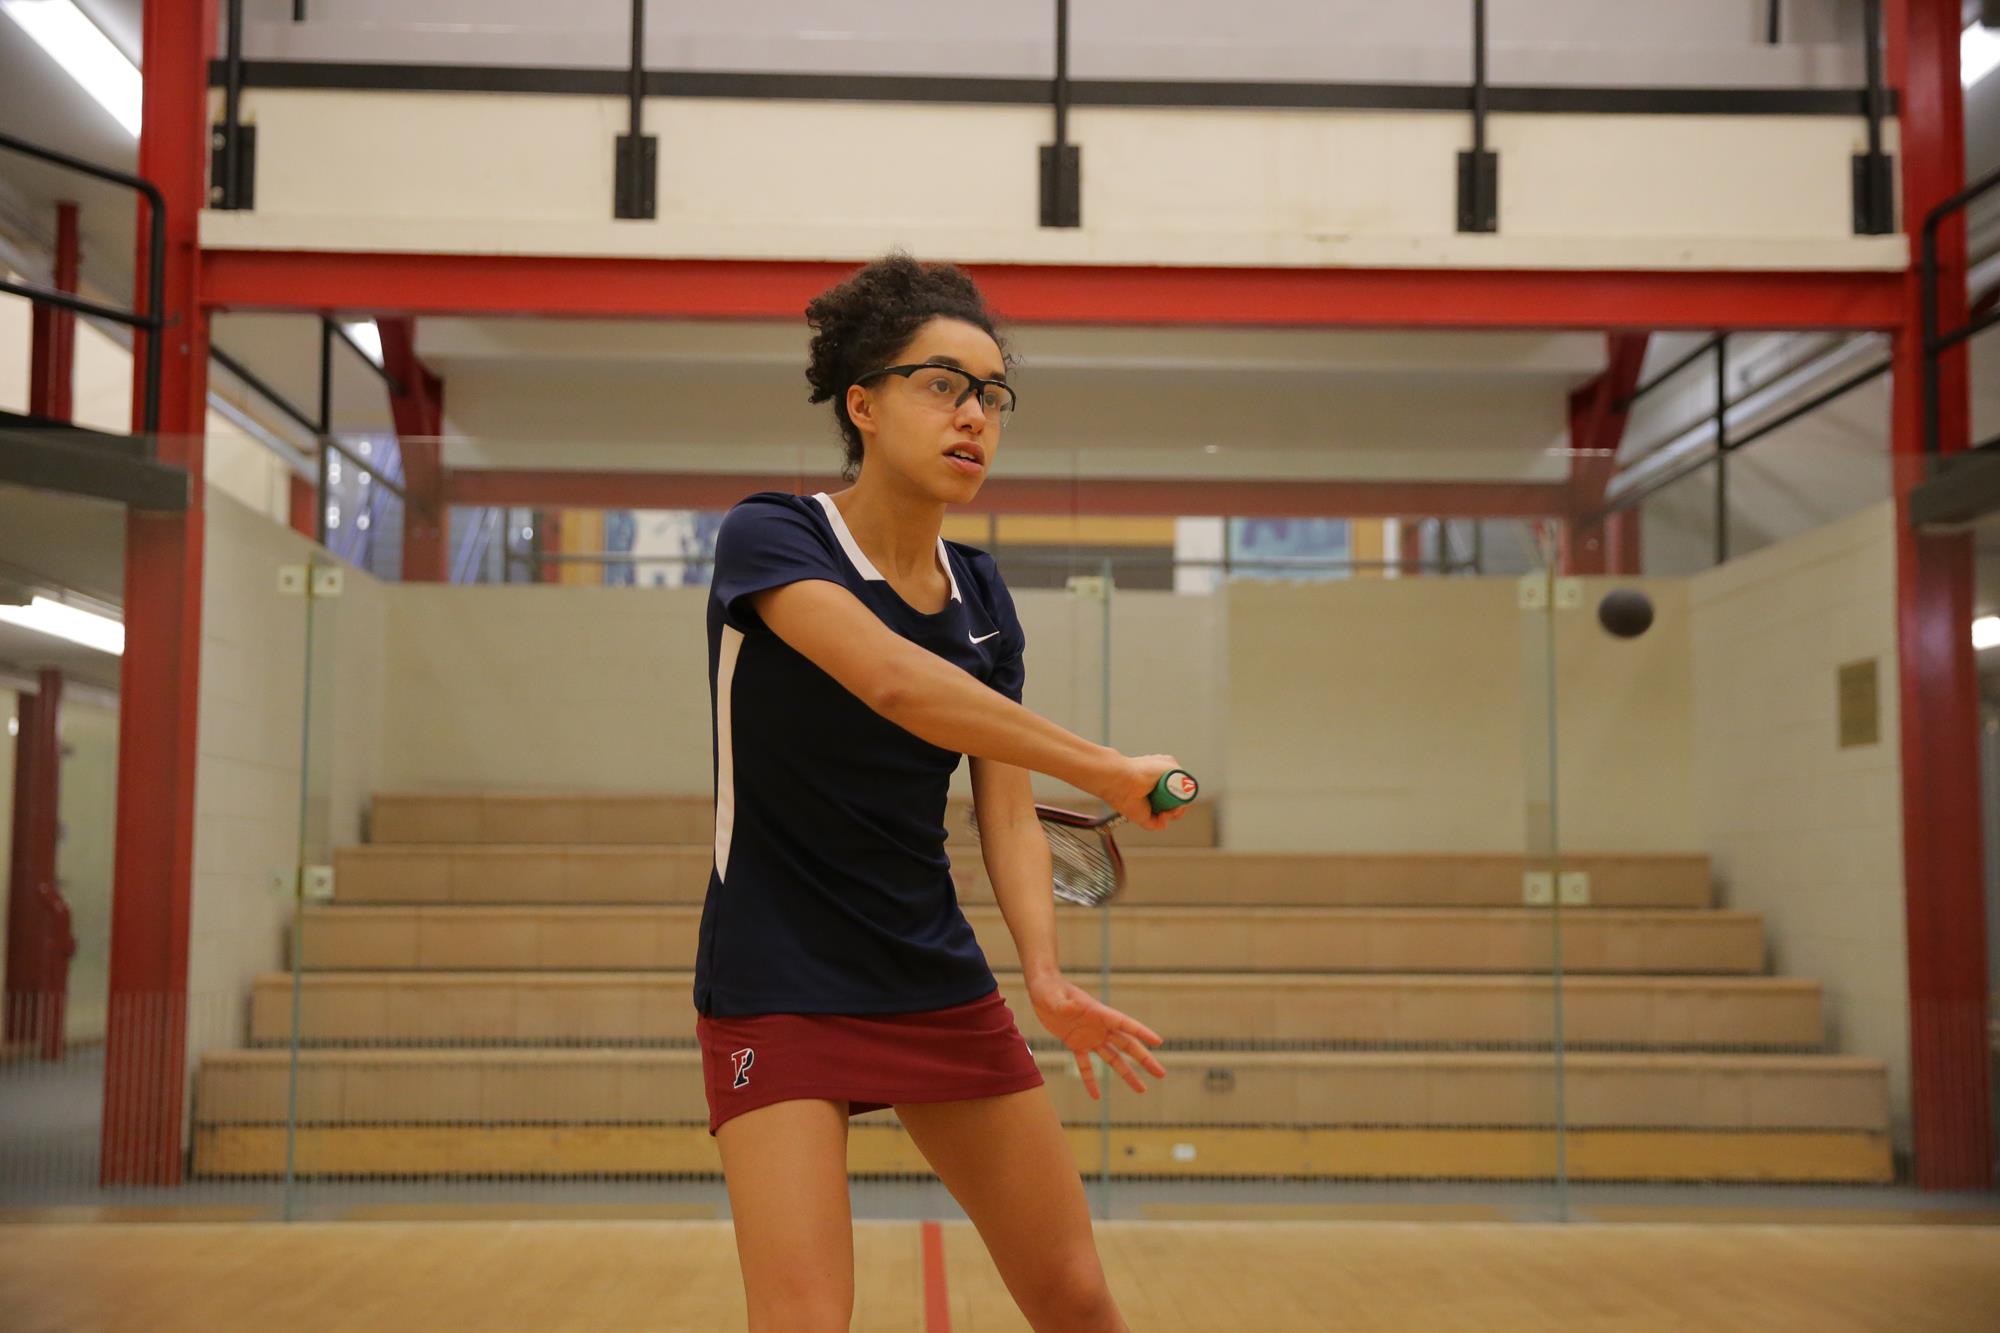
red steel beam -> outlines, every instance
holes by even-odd
[[[186,468],[192,496],[186,513],[128,513],[124,591],[126,647],[121,666],[120,738],[100,1176],[104,1184],[177,1184],[182,1172],[185,1049],[204,540],[204,445],[208,320],[200,302],[198,217],[205,195],[207,71],[216,24],[216,0],[146,0],[143,25],[146,68],[137,171],[161,189],[166,205],[165,320],[158,457]],[[134,289],[147,286],[146,225],[142,212]],[[134,387],[134,431],[142,429],[143,396]],[[136,373],[145,363],[143,329],[132,360]]]
[[[1923,1189],[1990,1189],[1994,1171],[1987,1002],[1976,667],[1969,631],[1973,616],[1973,562],[1971,537],[1919,535],[1909,522],[1908,495],[1930,472],[1924,455],[1919,280],[1907,274],[1904,299],[1910,315],[1893,340],[1892,443],[1898,518],[1897,593],[1907,957],[1915,1174]],[[1964,171],[1963,104],[1958,80],[1959,0],[1887,0],[1884,19],[1890,84],[1900,90],[1903,223],[1915,247],[1926,213],[1962,188]],[[1941,449],[1960,452],[1970,444],[1970,405],[1965,348],[1961,343],[1941,359]],[[1939,327],[1956,327],[1966,316],[1966,240],[1962,210],[1941,229]]]
[[[1010,321],[1091,324],[1510,329],[1893,329],[1906,317],[1899,272],[1625,271],[1185,267],[976,264],[968,266],[997,311]],[[799,320],[808,299],[854,270],[853,263],[218,249],[204,254],[202,300],[211,308],[310,311],[333,307],[377,313]]]
[[[386,370],[394,382],[390,392],[390,405],[402,455],[406,499],[403,526],[402,578],[406,582],[446,582],[448,577],[447,563],[449,510],[444,498],[440,438],[442,434],[442,381],[416,357],[414,320],[407,315],[377,319]]]
[[[961,512],[1008,514],[1158,516],[1178,515],[1392,517],[1414,512],[1449,518],[1545,517],[1564,513],[1568,489],[1559,483],[1318,481],[1306,480],[1216,482],[1208,480],[1128,478],[1080,479],[992,478]],[[755,491],[784,490],[800,493],[841,488],[834,476],[643,472],[450,469],[446,474],[445,495],[449,504],[488,506],[723,510]]]
[[[1611,537],[1605,520],[1589,521],[1601,511],[1609,484],[1617,469],[1617,456],[1629,415],[1630,399],[1637,386],[1649,342],[1647,334],[1614,333],[1607,336],[1607,368],[1594,379],[1571,394],[1569,401],[1569,428],[1571,452],[1570,513],[1563,533],[1562,560],[1565,573],[1576,575],[1609,573]]]
[[[32,310],[29,412],[40,417],[67,422],[73,418],[74,357],[76,317],[73,311],[38,302]],[[52,286],[63,293],[77,293],[80,254],[77,204],[70,202],[57,203],[57,233]]]

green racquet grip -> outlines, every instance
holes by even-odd
[[[1162,813],[1191,803],[1199,793],[1198,784],[1191,774],[1179,769],[1168,772],[1162,777],[1150,793],[1148,798],[1151,809],[1156,813]]]

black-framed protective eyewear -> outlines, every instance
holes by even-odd
[[[883,367],[856,378],[857,385],[879,376],[892,374],[903,377],[926,398],[935,397],[938,404],[954,411],[976,392],[983,410],[989,418],[1004,420],[1012,415],[1017,403],[1016,392],[1003,380],[982,378],[960,368],[929,363]]]

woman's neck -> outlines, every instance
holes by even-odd
[[[851,488],[832,495],[850,532],[876,565],[892,578],[920,578],[937,567],[936,547],[941,534],[945,505],[934,498],[877,481],[866,470]]]

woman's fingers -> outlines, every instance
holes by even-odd
[[[1088,1095],[1094,1100],[1100,1100],[1100,1090],[1088,1052],[1078,1051],[1073,1053],[1077,1061],[1078,1067]]]
[[[1136,1019],[1120,1014],[1120,1032],[1129,1034],[1155,1047],[1162,1045],[1164,1038]]]
[[[1124,1051],[1138,1061],[1140,1065],[1156,1078],[1164,1078],[1167,1073],[1166,1068],[1153,1053],[1128,1033],[1121,1032],[1115,1035],[1115,1039]]]
[[[1136,1091],[1142,1093],[1146,1091],[1145,1085],[1131,1069],[1122,1056],[1108,1044],[1101,1048],[1100,1053],[1110,1067],[1131,1087]]]

